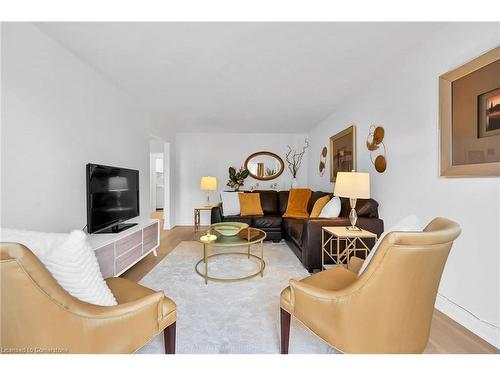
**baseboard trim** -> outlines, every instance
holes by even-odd
[[[438,293],[436,301],[435,308],[472,332],[500,350],[500,329],[489,324],[481,320],[463,308]]]

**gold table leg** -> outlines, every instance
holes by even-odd
[[[205,269],[205,283],[207,286],[208,282],[208,263],[207,252],[207,248],[206,244],[203,244],[204,257]]]
[[[336,263],[338,267],[340,264],[340,239],[341,238],[337,237],[337,244],[336,248],[337,252],[337,259]]]
[[[261,277],[263,277],[264,265],[265,265],[264,260],[264,254],[263,241],[261,241]]]
[[[195,209],[194,212],[194,228],[195,232],[199,229],[200,221],[200,211],[197,209]]]
[[[322,258],[322,265],[321,270],[327,269],[325,267],[324,256],[325,248],[324,235],[324,231],[322,228],[322,248],[321,252]]]
[[[250,245],[248,245],[247,248],[247,258],[250,259]]]

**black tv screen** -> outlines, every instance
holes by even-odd
[[[114,226],[113,232],[119,231],[118,224],[126,220],[139,216],[139,171],[130,169],[115,167],[93,164],[87,164],[86,168],[87,186],[87,224],[88,232],[92,233],[106,229]]]

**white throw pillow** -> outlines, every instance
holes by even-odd
[[[375,254],[380,244],[386,235],[391,232],[400,231],[417,232],[422,231],[423,228],[420,221],[416,215],[409,215],[401,220],[391,228],[383,232],[372,249],[369,254],[364,261],[358,273],[358,276],[361,275],[368,265]]]
[[[330,200],[323,208],[320,213],[318,217],[321,218],[335,218],[339,216],[341,209],[341,202],[339,197],[338,197],[333,196]]]
[[[221,192],[222,209],[223,215],[223,216],[227,216],[240,215],[240,204],[238,192]]]
[[[69,234],[32,232],[22,230],[2,229],[1,240],[5,242],[15,242],[23,244],[32,251],[45,266],[62,288],[74,297],[85,302],[97,305],[108,306],[117,305],[116,300],[103,278],[95,254],[87,240],[87,236],[83,231],[77,230],[73,231]]]

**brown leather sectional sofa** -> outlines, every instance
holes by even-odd
[[[350,209],[349,200],[341,198],[342,208],[338,218],[326,219],[321,218],[295,219],[282,217],[287,207],[289,191],[260,190],[255,192],[260,193],[261,204],[264,214],[263,216],[223,216],[223,209],[222,204],[212,209],[211,217],[212,224],[225,221],[244,222],[253,227],[263,230],[267,233],[267,240],[278,242],[284,238],[304,266],[310,271],[321,268],[321,230],[323,226],[345,226],[350,225],[348,216]],[[384,229],[383,221],[378,216],[378,203],[372,199],[358,199],[357,204],[358,221],[357,225],[361,228],[368,230],[380,236]],[[308,212],[310,213],[317,199],[326,195],[333,196],[330,192],[314,191],[308,203]],[[366,244],[373,246],[373,241]],[[361,257],[361,254],[354,254]]]

